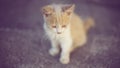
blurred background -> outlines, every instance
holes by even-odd
[[[120,1],[118,0],[0,0],[0,68],[120,68],[120,44]],[[84,46],[78,49],[74,52],[71,55],[71,62],[67,65],[62,65],[59,61],[59,56],[53,57],[52,57],[48,54],[48,50],[50,47],[50,42],[44,38],[43,23],[43,19],[42,15],[40,11],[41,7],[53,3],[72,4],[76,4],[75,11],[78,15],[80,15],[83,20],[90,16],[94,18],[96,26],[89,31],[87,44]]]

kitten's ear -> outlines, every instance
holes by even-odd
[[[69,15],[74,11],[75,5],[76,4],[69,4],[71,5],[66,5],[62,7],[63,12],[67,13]]]
[[[54,11],[55,10],[51,7],[53,6],[48,5],[43,7],[42,8],[41,10],[44,15],[47,16],[51,15]]]

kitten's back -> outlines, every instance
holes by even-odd
[[[72,16],[71,21],[71,33],[74,44],[73,42],[73,46],[80,46],[84,44],[85,42],[86,44],[86,31],[85,33],[83,22],[79,16],[74,13]]]

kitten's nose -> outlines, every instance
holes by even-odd
[[[61,34],[61,32],[57,32],[57,34]]]

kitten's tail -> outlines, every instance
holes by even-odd
[[[84,23],[85,29],[87,32],[90,28],[95,26],[95,22],[94,22],[93,18],[89,17],[91,18],[88,18]]]

